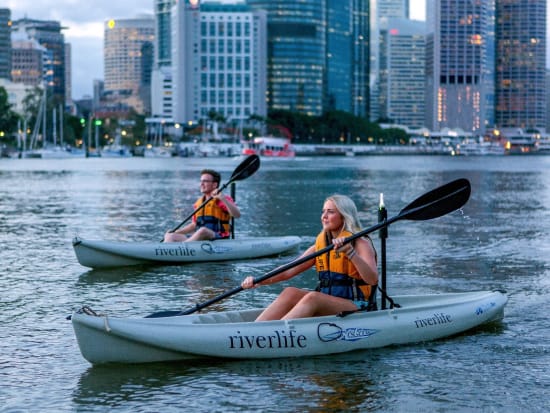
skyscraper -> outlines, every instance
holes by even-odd
[[[173,121],[181,123],[195,122],[206,119],[214,112],[228,119],[247,119],[252,115],[266,116],[265,92],[266,88],[266,21],[265,12],[254,11],[244,4],[229,4],[211,3],[199,4],[199,0],[187,0],[176,3],[171,12],[172,18],[171,24],[173,36],[171,40],[172,48],[171,58],[173,101]]]
[[[427,58],[426,127],[438,131],[444,128],[461,129],[468,132],[483,133],[487,127],[494,125],[494,40],[495,0],[489,0],[474,2],[467,0],[427,0],[427,22],[428,26],[427,49]]]
[[[149,79],[143,72],[152,70],[152,56],[149,52],[144,56],[144,50],[148,51],[152,49],[143,46],[153,45],[155,31],[153,17],[148,15],[134,18],[111,20],[105,22],[104,31],[104,71],[105,93],[111,95],[110,101],[124,103],[134,108],[137,112],[144,113],[150,104],[142,100],[143,95],[142,87],[151,87],[142,84],[143,79]],[[143,67],[144,62],[149,62],[149,67]]]
[[[497,86],[496,123],[498,128],[547,128],[546,121],[547,93],[545,80],[546,72],[546,0],[509,0],[507,1],[497,1],[497,28],[496,33],[497,55],[497,68],[496,72]]]
[[[409,18],[409,6],[410,0],[379,0],[377,6],[377,13],[379,18],[388,18],[386,19],[395,18]]]
[[[52,73],[46,73],[44,79],[47,85],[52,91],[53,97],[61,102],[65,102],[66,98],[65,81],[65,42],[62,30],[64,29],[58,21],[46,21],[24,18],[13,22],[13,30],[17,30],[26,32],[30,38],[35,40],[47,49],[53,70]]]
[[[11,13],[10,9],[0,8],[0,78],[6,79],[10,79],[11,63]]]
[[[426,27],[424,22],[401,19],[385,19],[381,24],[380,49],[380,87],[379,91],[380,113],[381,118],[390,120],[394,123],[416,128],[425,126],[425,60]]]
[[[368,114],[368,73],[366,69],[369,63],[368,54],[369,37],[367,35],[369,29],[368,18],[368,2],[362,1],[355,2],[350,1],[328,0],[327,4],[326,23],[328,29],[326,33],[326,82],[324,96],[323,110],[340,110],[362,116]]]
[[[379,93],[383,93],[380,89],[380,85],[382,81],[381,74],[382,67],[380,67],[381,51],[379,48],[381,39],[381,27],[387,24],[388,19],[395,18],[404,19],[408,17],[409,11],[409,0],[369,0],[370,13],[370,22],[369,51],[370,49],[369,75],[370,113],[369,117],[372,122],[378,121],[381,117],[386,117],[385,113],[381,113],[380,100],[386,98]]]
[[[49,73],[54,71],[49,58],[51,55],[45,47],[39,44],[37,40],[31,39],[25,31],[19,30],[12,33],[11,49],[12,61],[11,79],[15,83],[22,83],[29,86],[38,87],[43,87]]]
[[[151,82],[151,107],[152,116],[158,118],[165,118],[171,121],[173,116],[172,66],[172,56],[171,39],[172,35],[171,26],[171,12],[172,8],[176,2],[175,0],[155,0],[155,37],[154,58]]]
[[[248,4],[256,10],[267,10],[268,28],[268,107],[272,110],[282,109],[296,111],[311,115],[319,115],[329,109],[340,109],[362,116],[367,116],[369,108],[369,86],[368,82],[369,64],[369,0],[304,0],[299,2],[287,0],[247,0]]]

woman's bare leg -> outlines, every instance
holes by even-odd
[[[297,304],[283,316],[280,318],[285,320],[310,317],[315,316],[335,315],[343,311],[353,311],[358,309],[356,305],[351,301],[347,299],[332,296],[319,292],[312,291],[303,296]]]
[[[281,294],[257,317],[256,321],[279,320],[286,314],[305,296],[310,292],[293,287],[286,287]]]
[[[170,232],[165,234],[163,242],[183,242],[188,239],[186,234],[181,234],[172,232],[171,234]]]
[[[215,238],[215,233],[211,230],[210,229],[205,227],[200,227],[197,231],[193,233],[193,235],[186,239],[185,238],[185,242],[194,241],[207,240],[211,240]]]

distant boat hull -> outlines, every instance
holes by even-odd
[[[502,319],[507,297],[499,291],[474,292],[392,297],[401,307],[387,310],[354,313],[344,317],[332,316],[279,321],[254,322],[261,309],[152,318],[120,318],[99,314],[86,307],[72,314],[71,319],[79,347],[84,358],[93,364],[112,363],[140,363],[177,360],[222,358],[237,359],[267,359],[289,357],[307,357],[428,341],[459,334],[484,324]]]
[[[114,144],[106,145],[99,152],[101,157],[110,158],[123,158],[132,157],[133,155],[129,148],[127,146],[118,144]]]
[[[154,242],[123,242],[96,240],[86,240],[76,237],[73,241],[73,248],[80,264],[92,268],[107,268],[146,264],[181,264],[197,262],[203,262],[248,259],[274,255],[290,250],[298,246],[301,241],[300,237],[294,236],[283,236],[279,237],[266,237],[231,239],[223,240],[170,243]]]
[[[248,156],[251,155],[256,155],[268,158],[293,158],[296,154],[292,145],[290,139],[275,137],[258,137],[251,141],[247,141],[243,143],[244,147],[243,148],[242,155]]]

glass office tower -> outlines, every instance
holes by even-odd
[[[468,0],[427,0],[427,49],[426,126],[432,130],[438,131],[444,128],[461,129],[468,132],[481,133],[494,124],[494,42],[495,0],[490,0],[473,2]]]
[[[335,109],[347,111],[363,116],[367,116],[369,97],[368,77],[369,69],[369,0],[304,0],[299,2],[287,0],[248,0],[247,4],[256,9],[267,10],[268,28],[268,109],[273,110],[291,110],[310,115],[321,115],[325,110]]]
[[[497,69],[496,73],[497,89],[496,123],[498,128],[546,128],[546,114],[547,98],[545,77],[546,73],[546,12],[547,4],[546,0],[509,0],[497,2],[497,28],[496,33],[497,55]]]
[[[11,13],[10,9],[0,8],[0,79],[10,79],[11,63]]]

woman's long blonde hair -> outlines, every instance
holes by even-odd
[[[336,207],[338,211],[343,217],[344,221],[344,225],[343,229],[353,233],[359,232],[362,228],[360,220],[359,220],[357,208],[354,202],[347,196],[338,194],[334,194],[326,198],[324,202],[332,201]]]

